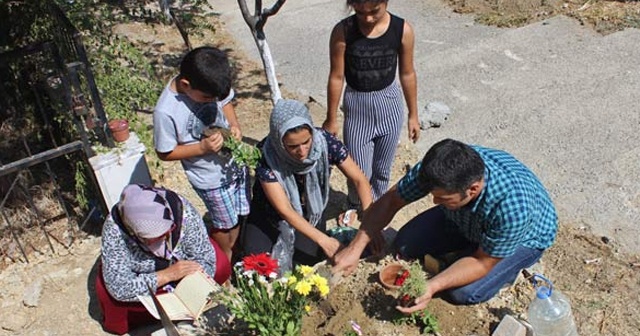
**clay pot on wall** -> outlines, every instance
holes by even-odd
[[[126,141],[129,137],[129,124],[127,120],[123,119],[116,119],[115,120],[111,120],[108,124],[114,140],[117,142],[122,142]]]

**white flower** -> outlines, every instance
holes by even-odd
[[[260,275],[258,278],[259,282],[263,284],[267,284],[268,283],[266,279],[263,275]]]
[[[252,280],[251,278],[248,282],[248,283],[249,286],[253,286],[254,284],[253,278]]]
[[[277,273],[276,272],[272,272],[269,274],[269,278],[274,279],[277,277]]]
[[[243,272],[243,276],[250,278],[252,277],[252,275],[256,272],[252,270],[248,270]]]

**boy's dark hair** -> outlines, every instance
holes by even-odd
[[[180,65],[180,77],[189,81],[191,88],[195,89],[214,96],[219,99],[227,97],[231,88],[231,83],[232,73],[228,58],[224,52],[216,48],[207,46],[194,49],[185,55]]]
[[[461,142],[450,139],[445,139],[432,146],[424,156],[418,176],[418,182],[430,191],[435,188],[439,188],[448,192],[459,193],[464,195],[466,190],[475,182],[480,181],[484,176],[485,165],[479,154],[471,147]]]

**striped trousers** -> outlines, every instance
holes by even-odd
[[[404,109],[402,94],[398,81],[394,81],[391,85],[379,91],[365,92],[356,91],[347,86],[344,95],[343,104],[345,115],[343,134],[345,144],[350,151],[353,158],[371,183],[374,201],[384,194],[388,188],[392,166],[398,144],[403,123]],[[360,202],[354,186],[349,182],[349,202],[351,207],[359,206]]]

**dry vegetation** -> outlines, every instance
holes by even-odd
[[[476,15],[476,20],[481,23],[503,27],[515,27],[546,19],[553,16],[562,14],[571,17],[603,34],[608,34],[626,28],[640,28],[640,2],[635,0],[446,0],[455,11],[461,13],[472,13]]]

